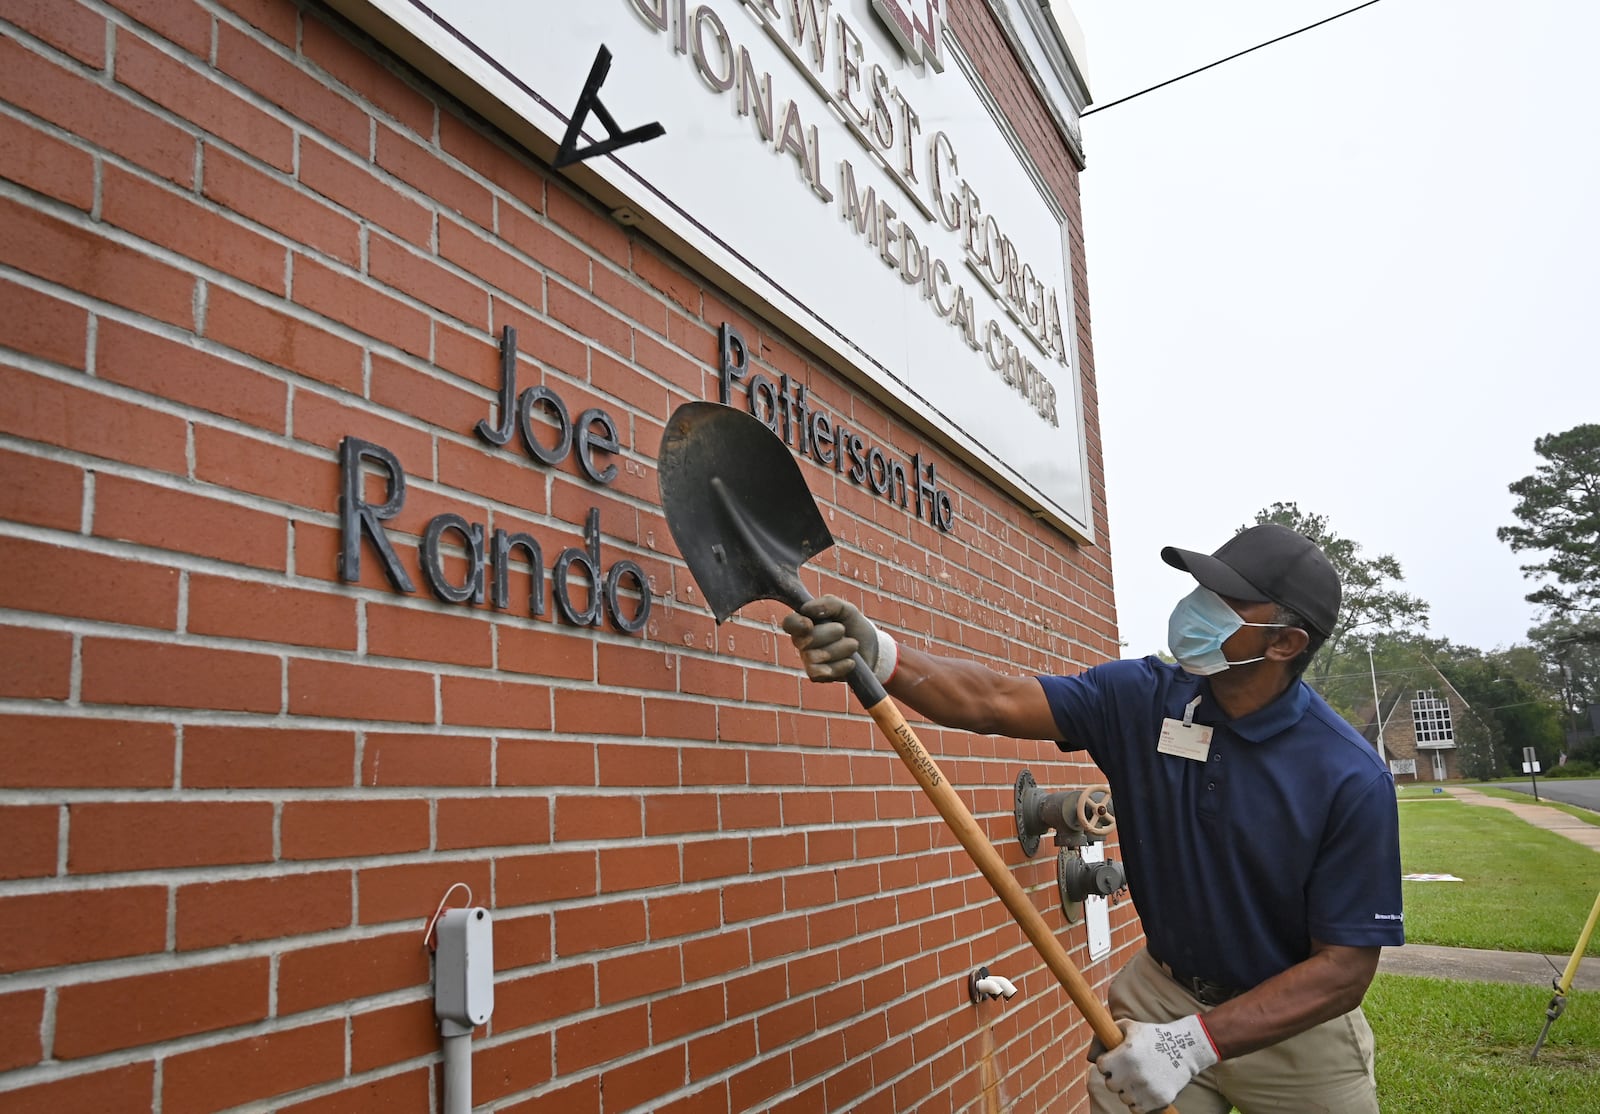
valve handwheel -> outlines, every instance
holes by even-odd
[[[1103,840],[1115,827],[1115,815],[1112,807],[1109,785],[1102,784],[1088,787],[1080,792],[1077,799],[1075,821],[1081,830],[1092,838]]]

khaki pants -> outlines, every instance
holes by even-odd
[[[1371,1030],[1360,1007],[1273,1046],[1219,1063],[1199,1075],[1174,1100],[1180,1114],[1225,1114],[1234,1106],[1243,1114],[1378,1114],[1373,1066],[1374,1045]],[[1108,1002],[1113,1018],[1160,1022],[1208,1011],[1162,970],[1146,952],[1141,952],[1115,977]],[[1097,1114],[1128,1114],[1128,1107],[1104,1085],[1103,1077],[1091,1066],[1087,1076],[1091,1109]]]

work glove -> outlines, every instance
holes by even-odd
[[[811,600],[783,619],[782,626],[799,652],[808,676],[813,681],[836,681],[846,679],[854,668],[853,655],[858,653],[881,683],[886,683],[897,665],[898,649],[892,637],[881,631],[856,607],[837,597],[823,596]]]
[[[1127,1020],[1117,1021],[1125,1036],[1124,1043],[1108,1051],[1097,1037],[1090,1045],[1089,1057],[1104,1077],[1108,1088],[1137,1114],[1152,1114],[1168,1106],[1196,1075],[1218,1062],[1220,1058],[1200,1015],[1193,1014],[1175,1021],[1156,1024]]]

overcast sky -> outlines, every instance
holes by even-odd
[[[1593,51],[1600,38],[1600,5],[1574,0],[1385,0],[1337,21],[1083,120],[1088,165],[1081,182],[1119,620],[1128,657],[1164,648],[1167,613],[1193,581],[1158,560],[1164,543],[1210,551],[1275,500],[1327,516],[1334,532],[1401,561],[1407,590],[1432,604],[1432,634],[1487,649],[1523,640],[1537,613],[1522,597],[1534,588],[1495,529],[1515,522],[1508,484],[1535,470],[1534,438],[1600,419],[1595,333],[1600,317],[1600,171]],[[1070,0],[1086,39],[1091,90],[1102,104],[1343,10],[1358,0]]]

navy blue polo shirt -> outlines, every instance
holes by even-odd
[[[1230,720],[1213,699],[1208,681],[1154,657],[1108,663],[1071,677],[1039,676],[1059,730],[1062,750],[1085,749],[1106,776],[1113,793],[1121,852],[1130,890],[1153,954],[1178,972],[1245,990],[1309,957],[1311,940],[1350,946],[1400,945],[1404,942],[1396,796],[1392,779],[1374,749],[1302,681],[1250,716]],[[1157,752],[1164,718],[1183,720],[1185,706],[1200,696],[1192,721],[1214,728],[1205,761]]]

